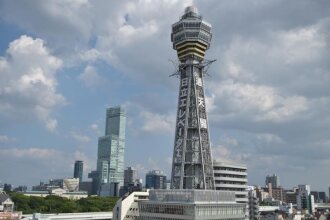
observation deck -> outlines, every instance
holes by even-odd
[[[185,10],[184,14],[179,21],[173,24],[172,27],[171,40],[173,43],[173,49],[177,50],[178,57],[181,62],[184,62],[189,59],[195,59],[200,61],[204,60],[205,51],[209,48],[212,36],[211,29],[211,25],[205,21],[203,21],[202,17],[198,12],[197,8],[193,6],[188,6]]]

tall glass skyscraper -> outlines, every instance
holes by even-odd
[[[76,162],[75,160],[74,169],[74,178],[79,178],[79,181],[82,182],[83,172],[83,161],[81,161],[77,160]]]
[[[99,138],[98,143],[97,167],[97,171],[90,174],[93,179],[94,185],[98,194],[105,196],[118,196],[120,186],[123,186],[124,179],[124,160],[125,138],[125,134],[126,112],[123,108],[119,106],[119,107],[108,108],[106,112],[106,116],[105,135]]]

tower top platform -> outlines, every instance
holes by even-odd
[[[171,41],[173,42],[173,49],[177,50],[179,60],[183,62],[188,59],[196,59],[200,61],[204,59],[205,51],[209,48],[212,36],[211,29],[211,25],[202,19],[202,16],[198,13],[198,9],[194,6],[190,6],[186,8],[184,13],[178,22],[174,23],[172,27]]]

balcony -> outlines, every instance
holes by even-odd
[[[232,171],[228,170],[214,170],[215,175],[216,173],[219,174],[225,174],[238,175],[242,175],[247,176],[247,172]]]
[[[216,177],[215,175],[215,180],[228,181],[238,182],[242,182],[246,183],[248,182],[247,178],[241,178],[225,177]]]

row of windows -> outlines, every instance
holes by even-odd
[[[156,217],[152,216],[154,217],[145,216],[142,216],[138,217],[138,219],[143,220],[173,220],[173,218],[166,218],[160,217]],[[244,218],[225,218],[225,219],[221,217],[220,219],[220,217],[216,219],[214,218],[211,219],[216,220],[244,220]]]
[[[184,40],[186,38],[190,39],[188,38],[196,39],[198,38],[203,40],[207,42],[210,41],[211,38],[210,35],[202,33],[203,32],[185,32],[178,35],[175,35],[173,42],[176,42]]]
[[[246,169],[235,168],[223,167],[219,167],[215,166],[214,169],[215,170],[231,171],[240,172],[246,172]]]
[[[214,176],[217,177],[221,177],[236,178],[245,178],[248,176],[244,175],[240,175],[226,174],[215,173]]]
[[[141,204],[140,210],[142,211],[140,212],[158,213],[168,214],[185,215],[192,215],[192,209],[190,206],[178,205],[167,205],[149,204]]]
[[[210,206],[198,206],[194,208],[193,206],[177,205],[173,205],[145,204],[141,204],[140,211],[141,209],[141,216],[142,216],[146,213],[150,213],[171,214],[189,216],[193,216],[195,211],[196,216],[217,216],[219,215],[223,217],[227,216],[230,217],[239,216],[243,217],[245,213],[245,211],[243,207],[237,206],[224,206],[220,207],[216,205]],[[148,219],[144,217],[143,217],[140,219]]]
[[[204,24],[200,22],[182,22],[184,23],[180,23],[173,27],[172,31],[175,33],[180,31],[184,29],[185,28],[196,28],[204,30],[204,31],[209,32],[211,31],[211,27],[206,25],[207,24]]]
[[[215,180],[215,183],[218,184],[225,184],[240,185],[246,185],[246,182],[232,181],[227,181]]]
[[[244,188],[235,188],[225,187],[227,188],[220,187],[216,187],[216,190],[229,191],[237,191],[235,192],[242,191],[246,191],[246,189]]]
[[[244,215],[244,208],[232,206],[223,206],[225,207],[212,206],[204,207],[206,206],[202,207],[197,207],[196,214],[198,216],[213,216],[217,215],[226,216],[230,216],[235,215],[233,216],[240,215]]]

